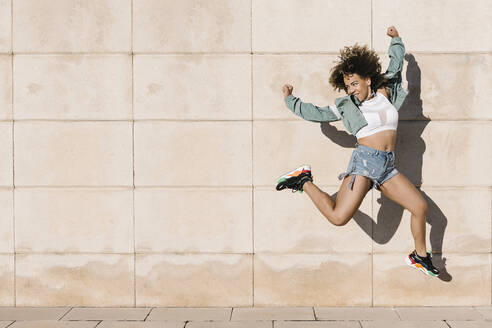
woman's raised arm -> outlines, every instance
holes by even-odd
[[[384,76],[390,80],[396,77],[398,78],[398,73],[402,71],[403,65],[403,60],[405,51],[405,47],[400,37],[399,36],[398,32],[394,26],[390,26],[387,30],[387,35],[391,37],[391,41],[388,52],[389,52],[390,62]]]
[[[282,87],[282,91],[284,95],[284,99],[287,107],[296,115],[306,120],[314,122],[329,122],[341,120],[341,116],[335,105],[331,106],[319,107],[310,103],[302,102],[299,98],[292,95],[293,86],[287,84]]]

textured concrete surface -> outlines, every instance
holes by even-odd
[[[492,86],[492,4],[491,0],[431,2],[423,0],[306,0],[0,0],[0,223],[0,306],[121,307],[225,307],[229,309],[255,306],[318,307],[322,320],[300,317],[298,321],[252,314],[258,327],[374,327],[372,315],[390,319],[397,311],[391,308],[346,319],[340,310],[332,321],[325,319],[324,306],[469,306],[490,320],[492,299],[492,112],[489,105]],[[428,204],[426,242],[442,275],[433,279],[405,265],[404,258],[414,248],[409,212],[372,189],[347,226],[334,227],[320,214],[306,194],[274,191],[277,177],[303,164],[311,164],[316,185],[334,197],[339,188],[338,174],[345,171],[356,140],[345,132],[341,122],[319,124],[302,120],[286,109],[281,92],[282,84],[293,84],[295,96],[318,106],[332,105],[344,93],[334,91],[327,80],[341,48],[362,43],[377,51],[384,71],[389,63],[386,28],[395,24],[406,47],[402,79],[410,94],[400,110],[396,152],[397,169],[419,188]],[[70,327],[118,327],[120,322],[101,316],[93,321],[65,321]],[[471,323],[450,316],[423,323],[432,327],[468,327]],[[180,327],[187,321],[184,317],[173,323],[125,322],[126,327]],[[191,320],[186,327],[211,327],[216,323]],[[411,316],[393,327],[411,327],[417,325]],[[223,327],[249,327],[249,323],[238,321]],[[19,320],[11,327],[40,326]],[[2,326],[19,319],[15,316],[3,318]]]

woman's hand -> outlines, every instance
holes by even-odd
[[[391,27],[388,27],[387,31],[387,35],[391,37],[397,37],[399,36],[398,32],[394,26],[389,26]]]
[[[282,88],[283,96],[284,94],[284,99],[290,95],[291,95],[293,90],[293,86],[288,84],[285,84]]]

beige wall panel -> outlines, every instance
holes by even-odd
[[[303,164],[310,164],[314,178],[314,182],[318,185],[339,185],[338,175],[346,171],[353,148],[342,148],[324,134],[329,132],[329,136],[336,138],[338,133],[342,136],[343,140],[348,140],[344,147],[354,146],[356,141],[344,132],[337,132],[335,128],[342,129],[342,125],[339,121],[334,125],[326,123],[322,124],[304,121],[255,121],[254,126],[253,144],[254,154],[253,170],[254,174],[253,180],[255,185],[271,185],[275,186],[279,177]]]
[[[0,186],[13,186],[13,152],[12,129],[13,122],[0,122],[0,148],[2,151],[0,157]]]
[[[422,193],[428,204],[426,231],[426,248],[435,252],[444,252],[445,257],[448,252],[491,253],[491,191],[486,189],[473,190],[469,189],[428,189],[424,188]],[[376,224],[373,229],[374,233],[374,252],[380,253],[401,252],[409,252],[415,248],[414,242],[410,227],[410,212],[406,211],[402,213],[403,208],[385,197],[380,200],[381,194],[375,191],[373,205]]]
[[[72,0],[15,0],[13,11],[14,18],[13,35],[13,48],[15,52],[128,52],[131,48],[131,0],[88,0],[84,1]]]
[[[12,149],[12,122],[0,122],[0,147],[2,150],[0,157],[0,186],[6,186],[13,187],[13,165],[12,160],[13,156]]]
[[[69,252],[73,253],[82,252],[126,253],[133,252],[133,197],[132,190],[92,189],[26,189],[22,188],[15,191],[16,245],[16,251],[23,252]]]
[[[460,120],[488,120],[492,119],[492,113],[489,109],[489,94],[492,87],[492,75],[483,73],[492,70],[492,55],[488,54],[411,54],[407,54],[402,74],[403,86],[410,92],[399,112],[400,119]],[[387,54],[379,53],[384,72],[390,62]]]
[[[113,185],[132,185],[133,176],[132,153],[132,123],[124,122],[15,122],[15,155],[16,185],[88,185],[92,186]]]
[[[47,56],[43,55],[31,56],[18,55],[14,60],[14,82],[15,86],[14,93],[15,119],[132,119],[131,103],[132,99],[132,78],[131,57],[127,55],[57,55]]]
[[[334,105],[337,97],[344,96],[345,92],[335,92],[329,83],[330,69],[334,66],[334,62],[338,57],[334,55],[253,55],[253,114],[255,119],[294,119],[303,120],[294,114],[286,107],[283,94],[281,90],[284,84],[289,84],[294,87],[293,95],[300,98],[304,102],[311,103],[321,107]]]
[[[233,119],[251,120],[251,55],[167,55],[165,56],[138,56],[134,57],[135,91],[135,119],[202,119],[206,120]]]
[[[135,122],[135,185],[159,185],[163,186],[176,185],[196,186],[211,185],[215,186],[230,185],[251,185],[251,122]]]
[[[488,186],[492,185],[492,148],[489,143],[492,138],[492,124],[488,122],[473,122],[469,121],[443,122],[436,121],[414,122],[400,122],[398,129],[396,152],[396,158],[397,168],[416,185],[431,186]]]
[[[14,57],[7,55],[0,55],[0,120],[12,120],[12,58]],[[2,22],[0,19],[0,25]]]
[[[13,206],[13,189],[0,189],[0,253],[14,253],[14,229]]]
[[[446,272],[442,272],[442,277],[431,277],[405,264],[405,258],[408,253],[401,253],[397,254],[374,254],[374,306],[460,306],[491,305],[491,273],[490,254],[445,254]],[[439,258],[433,258],[433,264],[441,271],[443,260]]]
[[[0,306],[14,306],[14,254],[0,254]]]
[[[490,306],[492,299],[492,146],[492,112],[489,104],[492,76],[492,1],[431,3],[423,0],[355,0],[349,3],[342,0],[0,0],[0,122],[0,225],[0,306],[163,307],[341,306]],[[334,104],[345,92],[335,92],[329,82],[330,71],[344,46],[367,45],[378,51],[384,72],[389,64],[387,27],[395,24],[406,46],[402,85],[411,92],[399,113],[396,159],[397,167],[413,184],[420,186],[429,206],[426,234],[427,250],[434,249],[433,262],[441,271],[439,278],[428,276],[406,265],[404,259],[415,246],[410,227],[410,213],[375,190],[368,192],[358,212],[344,227],[333,226],[315,207],[308,195],[274,190],[278,177],[304,164],[311,164],[315,184],[332,196],[339,188],[338,174],[345,172],[356,141],[340,122],[315,124],[297,117],[286,107],[281,89],[284,84],[294,85],[293,95],[321,107]]]
[[[166,306],[183,307],[224,306],[252,306],[252,260],[251,255],[228,254],[201,254],[171,255],[157,254],[155,255],[137,255],[136,261],[136,306]]]
[[[371,306],[372,286],[372,260],[370,254],[351,254],[350,256],[330,254],[312,254],[278,255],[255,254],[254,274],[255,292],[254,290],[255,306],[367,306]]]
[[[134,51],[139,52],[211,52],[238,51],[247,52],[251,51],[251,0],[187,0],[183,1],[165,0],[133,0],[134,40]]]
[[[229,253],[246,252],[252,253],[252,194],[251,189],[161,189],[135,189],[135,234],[137,252],[225,252]]]
[[[114,306],[129,307],[134,306],[134,255],[93,254],[79,255],[74,254],[66,255],[42,254],[19,254],[16,259],[16,296],[17,306]]]
[[[254,206],[255,252],[306,253],[333,253],[372,252],[371,230],[372,226],[372,207],[371,203],[372,192],[367,194],[354,219],[349,221],[346,226],[336,226],[331,224],[317,209],[307,194],[292,194],[290,190],[280,192],[269,188],[255,188]],[[332,195],[337,192],[339,188],[329,187],[322,190]]]
[[[375,49],[379,51],[386,49],[386,41],[388,37],[386,33],[387,27],[393,25],[398,29],[399,33],[407,42],[407,51],[433,51],[437,52],[470,51],[492,51],[492,39],[489,32],[492,28],[492,2],[488,0],[478,0],[464,4],[461,0],[452,0],[444,2],[431,2],[423,0],[412,1],[400,0],[378,0],[372,2],[373,40]]]
[[[345,45],[351,45],[356,42],[369,44],[371,37],[371,2],[362,0],[352,1],[349,6],[345,1],[339,0],[332,1],[316,0],[303,1],[289,0],[274,0],[270,1],[252,0],[253,34],[253,52],[290,52],[325,51],[336,52]],[[345,28],[349,20],[351,28]]]
[[[12,17],[11,8],[12,0],[0,0],[0,53],[11,53],[11,31]]]

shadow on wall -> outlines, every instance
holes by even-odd
[[[443,236],[447,225],[447,219],[436,203],[424,192],[420,190],[422,178],[423,155],[427,146],[421,136],[430,120],[423,115],[422,101],[420,97],[421,93],[421,72],[417,62],[412,54],[406,54],[404,59],[408,62],[406,75],[409,93],[399,112],[400,116],[411,116],[416,122],[411,122],[400,121],[397,131],[397,142],[395,153],[397,169],[409,179],[421,192],[428,204],[427,222],[431,225],[430,234],[430,241],[433,253],[433,263],[440,271],[438,278],[444,281],[452,281],[452,276],[445,270],[446,258],[442,257]],[[381,205],[377,217],[377,222],[373,221],[371,217],[358,210],[354,216],[356,222],[377,244],[386,244],[394,235],[401,222],[404,208],[382,195],[377,201]],[[323,134],[336,144],[346,148],[355,148],[356,138],[344,131],[340,131],[328,123],[321,123],[321,129]],[[336,199],[337,192],[331,196]]]

